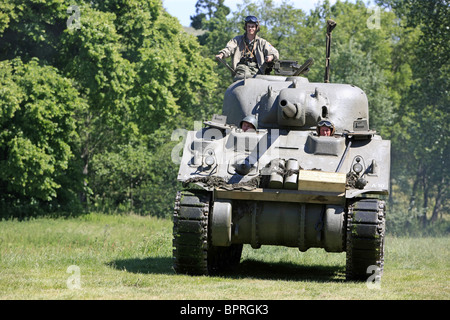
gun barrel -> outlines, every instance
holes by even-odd
[[[331,40],[331,34],[333,30],[336,26],[336,22],[330,19],[327,21],[326,48],[326,64],[324,81],[325,83],[329,83],[330,60]]]
[[[308,70],[310,66],[314,64],[314,62],[313,58],[309,58],[294,74],[294,76],[297,76],[307,71]]]
[[[289,118],[294,118],[296,115],[298,111],[297,107],[293,104],[290,102],[286,100],[281,100],[280,102],[280,106],[285,115]]]

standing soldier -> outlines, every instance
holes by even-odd
[[[245,19],[245,34],[237,36],[228,42],[225,48],[220,51],[216,58],[221,59],[232,56],[232,67],[236,72],[236,79],[252,76],[258,73],[264,74],[266,68],[266,64],[271,62],[279,58],[279,52],[266,40],[258,36],[257,33],[260,28],[258,19],[254,16],[247,16]]]

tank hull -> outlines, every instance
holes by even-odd
[[[212,212],[211,235],[213,240],[212,244],[216,246],[226,246],[232,244],[250,244],[255,250],[263,245],[273,245],[299,248],[301,252],[313,247],[322,248],[329,252],[343,252],[345,236],[345,211],[343,206],[313,204],[285,203],[281,206],[279,202],[263,201],[246,201],[238,200],[230,201],[216,198]],[[224,211],[222,207],[216,208],[216,203],[230,203],[230,207]],[[222,224],[213,222],[218,220],[222,221]],[[223,228],[225,221],[228,228]],[[221,216],[220,220],[216,216]]]

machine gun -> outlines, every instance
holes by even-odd
[[[309,58],[303,65],[299,66],[297,62],[298,61],[288,60],[278,60],[274,63],[274,67],[273,68],[275,72],[276,75],[291,76],[298,76],[302,74],[306,73],[311,69],[309,69],[314,63],[314,62],[313,58]]]
[[[325,83],[329,83],[330,60],[331,40],[331,34],[333,30],[336,26],[336,22],[330,19],[327,22],[326,44],[326,64],[324,81]]]

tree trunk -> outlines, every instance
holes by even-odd
[[[425,168],[422,172],[423,195],[423,202],[422,211],[423,209],[422,223],[423,227],[426,227],[427,225],[427,219],[428,199],[428,195],[429,191],[428,180],[426,175],[426,171]]]
[[[86,145],[82,153],[83,165],[82,174],[83,172],[84,180],[84,186],[86,189],[87,185],[87,180],[89,165],[89,149]],[[79,196],[81,202],[85,207],[87,204],[87,195],[85,191],[81,192]]]
[[[438,187],[435,203],[432,214],[431,218],[431,222],[433,222],[437,221],[439,212],[442,204],[442,194],[444,193],[445,187],[445,179],[446,178],[442,177],[440,183]]]
[[[410,199],[409,204],[409,209],[407,210],[411,211],[415,206],[415,203],[417,190],[423,170],[422,169],[422,165],[420,164],[417,171],[415,179],[413,185]]]

